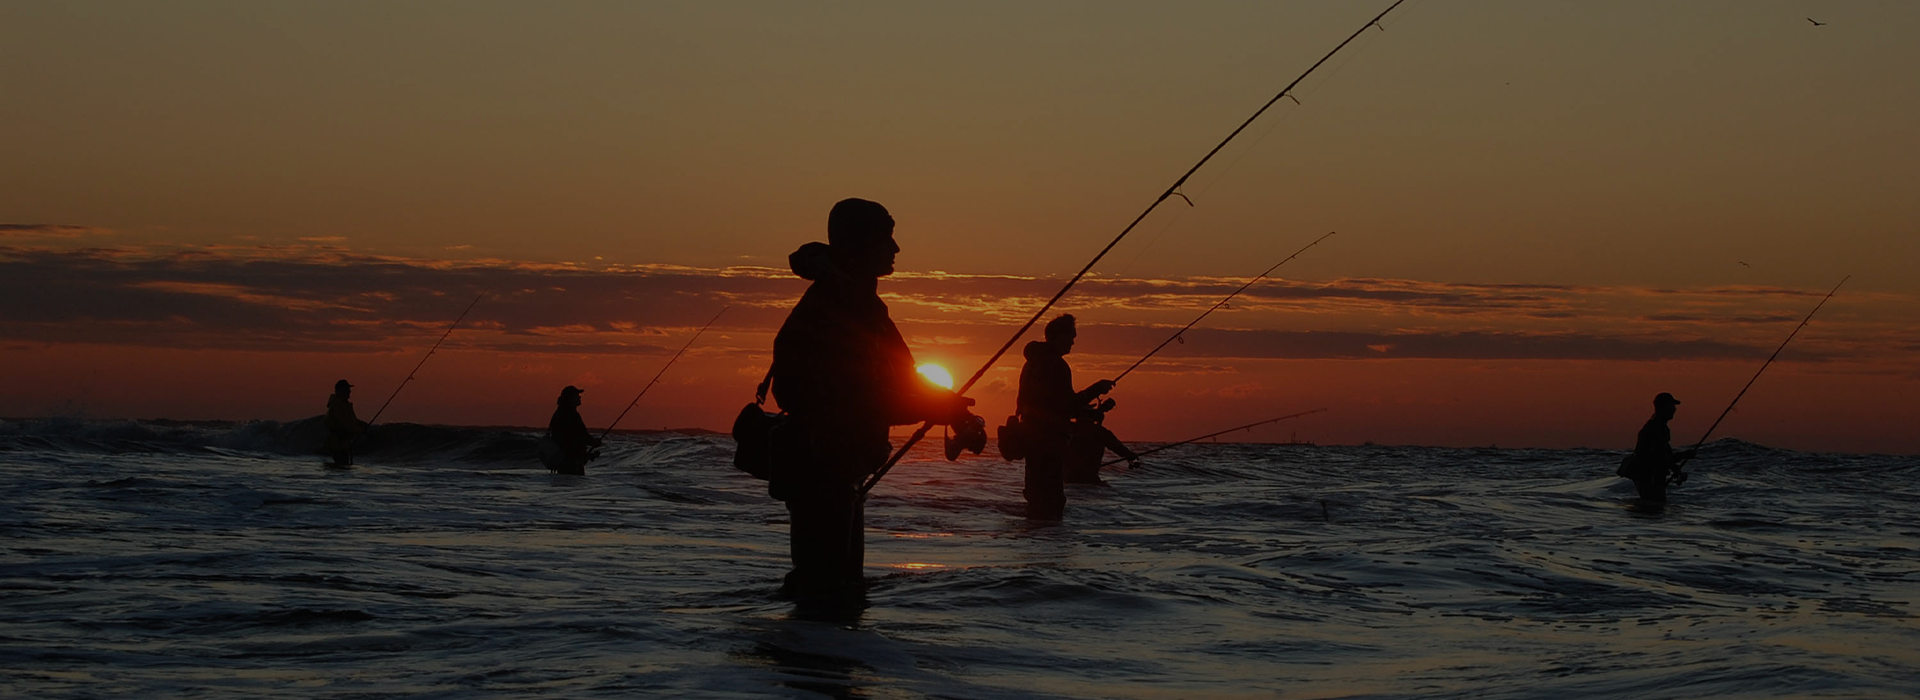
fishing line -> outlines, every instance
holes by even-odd
[[[1328,232],[1246,282],[1237,289],[1218,302],[1181,328],[1134,363],[1112,380],[1115,384],[1167,346],[1177,340],[1184,342],[1182,335],[1215,311],[1226,306],[1229,301],[1281,267],[1334,234],[1336,232]]]
[[[1296,413],[1239,426],[1139,452],[1134,455],[1133,460],[1144,456],[1175,447],[1233,432],[1293,418],[1328,411],[1325,407],[1317,409]],[[1130,460],[1126,458],[1121,458],[1102,463],[1101,467],[1109,466]]]
[[[1710,426],[1693,448],[1695,452],[1706,442],[1713,432],[1760,376],[1775,360],[1800,330],[1807,326],[1811,319],[1851,276],[1849,275],[1841,280],[1809,313],[1764,363]],[[1682,470],[1691,457],[1687,457],[1676,464],[1674,473],[1668,477],[1674,483],[1682,483],[1686,478]]]
[[[1073,276],[1004,343],[955,393],[962,396],[1049,310],[1110,251],[1148,216],[1169,198],[1178,195],[1184,200],[1187,196],[1179,192],[1189,179],[1271,107],[1289,94],[1299,84],[1369,28],[1378,26],[1379,21],[1406,0],[1395,0],[1391,5],[1359,28],[1277,93],[1217,144],[1176,180]],[[936,423],[927,420],[862,486],[860,492],[863,496],[873,488]]]
[[[1277,112],[1264,129],[1254,136],[1246,148],[1242,149],[1195,192],[1191,197],[1204,197],[1216,185],[1226,179],[1246,157],[1257,151],[1267,138],[1281,126],[1293,118],[1304,105],[1302,98],[1309,98],[1324,86],[1334,81],[1341,73],[1374,39],[1363,39],[1354,52],[1338,60],[1330,69],[1325,78],[1306,85],[1297,93],[1288,93],[1288,97],[1294,101],[1295,108]],[[1123,276],[1178,223],[1183,220],[1187,212],[1196,206],[1178,210],[1179,213],[1149,239],[1147,243],[1122,266],[1119,273]],[[1395,24],[1413,11],[1417,1],[1391,22],[1374,22],[1384,31],[1386,24]]]
[[[1294,108],[1276,112],[1272,119],[1267,120],[1267,124],[1244,149],[1239,149],[1237,153],[1209,179],[1199,185],[1197,191],[1189,195],[1183,195],[1190,207],[1176,210],[1176,214],[1139,249],[1120,269],[1119,274],[1124,277],[1144,254],[1152,250],[1172,228],[1184,220],[1187,214],[1198,209],[1192,197],[1204,198],[1214,186],[1225,180],[1245,158],[1257,150],[1264,140],[1296,114],[1302,105],[1296,96],[1289,95],[1295,102]],[[1351,57],[1344,59],[1332,69],[1336,75],[1341,67],[1351,61]],[[1304,93],[1311,95],[1316,86],[1309,86]]]
[[[601,436],[602,440],[606,439],[621,420],[661,378],[664,374],[715,321],[731,307],[725,307],[696,332],[683,346],[659,371],[619,415],[613,421]]]
[[[367,423],[367,427],[371,427],[385,410],[409,382],[413,381],[417,372],[467,316],[477,304],[491,290],[483,290],[443,334],[409,373],[381,407]]]

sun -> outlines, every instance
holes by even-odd
[[[917,366],[917,371],[932,383],[950,390],[953,388],[953,377],[947,369],[937,364],[928,363]]]

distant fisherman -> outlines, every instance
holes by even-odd
[[[1654,398],[1654,413],[1639,432],[1633,453],[1624,460],[1617,472],[1619,476],[1631,479],[1637,487],[1640,498],[1663,503],[1666,499],[1666,486],[1679,461],[1694,458],[1694,450],[1675,452],[1670,447],[1671,433],[1668,423],[1675,415],[1680,402],[1670,393],[1662,392]]]
[[[334,393],[329,398],[325,424],[328,433],[324,450],[333,457],[333,466],[343,467],[352,465],[352,448],[354,439],[368,426],[357,418],[350,397],[352,385],[345,379],[336,381]]]
[[[559,447],[562,455],[558,463],[549,466],[552,470],[563,474],[584,475],[584,464],[598,455],[592,450],[601,446],[603,441],[591,435],[577,409],[581,404],[582,389],[569,385],[562,390],[557,400],[557,407],[550,420],[549,435]]]
[[[1139,457],[1124,444],[1111,430],[1106,428],[1103,423],[1106,414],[1116,406],[1116,402],[1108,397],[1096,407],[1083,413],[1073,424],[1069,458],[1063,472],[1064,482],[1071,484],[1106,484],[1098,473],[1108,451],[1129,462],[1131,467],[1138,467]]]
[[[1064,515],[1066,469],[1074,453],[1073,446],[1076,430],[1085,433],[1082,444],[1098,439],[1097,445],[1106,443],[1088,427],[1111,436],[1102,426],[1075,426],[1076,419],[1091,424],[1100,412],[1091,406],[1092,402],[1113,389],[1112,380],[1100,380],[1077,392],[1073,389],[1071,369],[1063,357],[1071,352],[1077,336],[1074,316],[1065,313],[1047,323],[1044,333],[1046,340],[1030,342],[1022,351],[1026,361],[1019,379],[1017,409],[1027,436],[1024,494],[1028,506],[1027,517],[1040,520],[1059,520]],[[1096,456],[1094,480],[1098,480]]]

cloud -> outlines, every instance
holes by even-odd
[[[1709,322],[1751,324],[1777,324],[1796,320],[1798,316],[1786,313],[1716,316],[1704,314],[1671,313],[1673,314],[1653,314],[1642,317],[1647,320],[1662,322]]]
[[[105,236],[112,235],[112,231],[101,228],[85,226],[54,224],[26,224],[0,223],[0,239],[72,239],[93,236]]]
[[[148,281],[131,283],[131,287],[181,294],[195,294],[236,300],[250,304],[272,306],[295,311],[309,311],[323,309],[338,309],[366,311],[367,307],[283,296],[258,291],[232,284],[208,282]]]
[[[404,258],[357,253],[330,245],[157,247],[59,247],[23,242],[0,246],[0,297],[18,301],[0,307],[0,334],[15,342],[90,343],[161,347],[367,352],[421,344],[438,336],[483,289],[487,293],[452,344],[516,354],[666,354],[722,307],[731,307],[701,345],[763,355],[773,333],[808,284],[785,270],[760,266],[602,265]],[[1256,285],[1139,370],[1145,372],[1234,372],[1230,359],[1594,359],[1645,360],[1759,357],[1772,350],[1814,292],[1787,288],[1721,287],[1694,290],[1525,284],[1476,284],[1372,278],[1323,281],[1270,280]],[[896,275],[881,287],[894,317],[916,348],[949,357],[983,359],[1057,289],[1058,279],[934,272]],[[1081,358],[1123,368],[1241,283],[1222,278],[1142,279],[1091,277],[1076,288],[1061,307],[1081,317]],[[1920,338],[1907,322],[1920,303],[1898,295],[1861,294],[1830,305],[1819,340],[1798,345],[1791,359],[1802,362],[1896,354],[1907,357]]]
[[[1169,344],[1136,371],[1183,373],[1235,371],[1220,360],[1247,359],[1558,359],[1655,360],[1762,358],[1772,349],[1751,344],[1714,340],[1567,332],[1340,331],[1195,328],[1183,333],[1189,342]],[[1124,369],[1159,343],[1172,329],[1142,326],[1084,325],[1080,328],[1079,346],[1107,349],[1107,353],[1076,351],[1083,363],[1093,360]],[[1808,349],[1797,360],[1824,360],[1835,353]],[[1138,355],[1117,354],[1120,349],[1137,348]],[[1181,360],[1214,359],[1215,363],[1185,363]]]

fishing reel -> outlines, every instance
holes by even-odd
[[[977,455],[982,453],[985,447],[987,436],[985,418],[969,414],[965,420],[953,426],[946,432],[944,440],[944,452],[947,460],[956,461],[962,451],[970,451]]]

